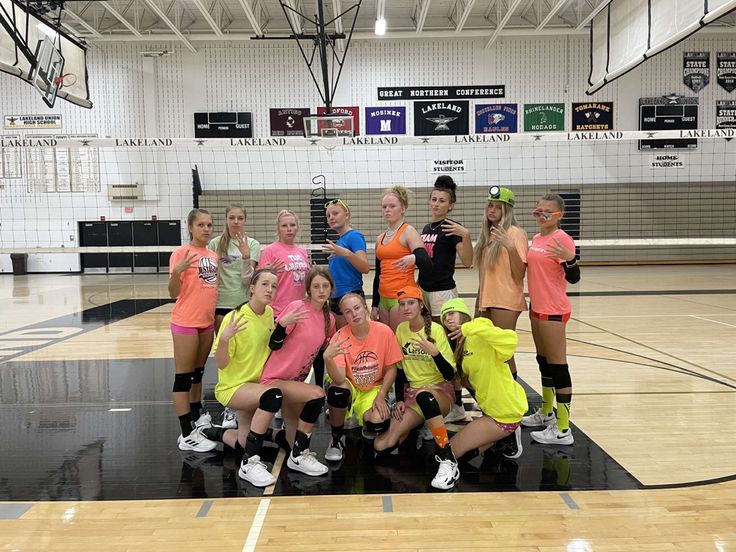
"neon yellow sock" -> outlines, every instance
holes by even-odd
[[[565,431],[569,429],[570,419],[571,398],[571,394],[565,394],[557,393],[557,428],[561,431]]]

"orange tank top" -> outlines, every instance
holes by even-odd
[[[405,270],[397,269],[393,263],[405,256],[411,254],[409,248],[400,243],[400,237],[408,226],[404,222],[388,244],[384,245],[383,240],[385,233],[380,235],[376,247],[376,256],[380,263],[381,269],[379,288],[379,293],[381,297],[392,299],[396,299],[398,290],[410,285],[416,286],[414,275],[414,265]]]

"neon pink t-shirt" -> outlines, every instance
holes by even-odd
[[[554,239],[567,249],[574,251],[575,247],[573,239],[560,228],[545,236],[537,233],[533,238],[527,256],[527,283],[532,311],[542,314],[566,314],[571,312],[571,305],[567,293],[567,284],[564,271],[562,266],[563,260],[546,254],[548,250],[555,246]]]
[[[329,313],[330,326],[329,335],[325,336],[325,319],[323,310],[315,310],[307,300],[299,300],[288,303],[278,319],[302,306],[302,312],[310,314],[308,318],[298,323],[287,326],[286,331],[287,336],[281,349],[272,351],[264,367],[260,382],[265,384],[269,384],[276,380],[295,381],[304,382],[309,372],[315,358],[326,341],[335,334],[335,319],[333,313]]]
[[[306,283],[306,277],[310,269],[309,257],[306,250],[295,245],[288,245],[277,241],[267,246],[262,252],[258,265],[262,267],[276,260],[280,260],[284,263],[284,267],[278,274],[277,288],[274,300],[271,305],[277,317],[287,305],[293,301],[303,299],[305,295]]]
[[[214,315],[218,294],[218,255],[205,247],[195,247],[190,244],[186,244],[175,250],[171,255],[169,262],[169,274],[171,275],[175,266],[188,255],[194,254],[196,263],[180,275],[181,287],[172,313],[171,322],[176,325],[193,328],[205,328],[213,324],[215,319]]]
[[[370,329],[365,339],[360,340],[354,336],[350,327],[346,326],[338,330],[336,339],[340,340],[347,337],[350,346],[346,354],[335,356],[336,365],[345,368],[346,376],[357,389],[366,390],[382,384],[385,367],[403,361],[403,354],[394,334],[387,325],[374,321],[369,321]]]

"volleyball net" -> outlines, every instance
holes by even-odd
[[[0,183],[0,267],[9,272],[8,254],[27,254],[30,271],[73,271],[82,269],[80,254],[114,255],[120,270],[157,267],[165,269],[166,254],[188,238],[185,218],[195,204],[212,212],[217,232],[222,231],[225,207],[234,201],[246,205],[248,234],[266,245],[275,239],[275,218],[280,209],[291,209],[301,218],[300,242],[316,253],[329,235],[324,218],[324,202],[339,197],[350,206],[353,226],[363,232],[370,244],[385,227],[379,207],[383,189],[399,183],[413,191],[407,221],[419,229],[430,220],[429,197],[433,182],[441,173],[451,175],[458,184],[458,201],[451,215],[478,237],[489,186],[508,186],[516,194],[516,218],[531,237],[537,230],[531,212],[540,196],[550,192],[560,193],[567,200],[566,227],[580,245],[581,263],[668,262],[736,262],[736,142],[736,129],[641,132],[621,131],[533,134],[495,134],[443,137],[262,138],[222,140],[168,139],[100,139],[88,137],[2,137]],[[95,224],[94,240],[86,235],[85,224]],[[669,148],[674,142],[685,149]]]

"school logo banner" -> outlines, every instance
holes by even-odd
[[[406,108],[402,106],[397,107],[365,107],[365,129],[367,135],[402,135],[406,134]]]
[[[359,120],[360,116],[360,110],[358,106],[342,107],[337,107],[333,106],[331,114],[336,116],[343,115],[349,115],[353,117],[353,136],[358,136],[360,128]],[[317,115],[326,115],[326,108],[320,105],[317,109]]]
[[[585,102],[581,103],[572,103],[572,131],[609,130],[613,130],[613,102]]]
[[[736,100],[716,100],[716,129],[736,129]],[[731,140],[731,138],[726,138],[727,142]]]
[[[475,134],[504,133],[514,133],[518,132],[517,124],[518,104],[479,104],[475,106]]]
[[[709,84],[710,76],[710,52],[684,52],[683,57],[683,77],[685,85],[689,87],[693,92],[697,93]]]
[[[730,93],[736,88],[736,52],[717,52],[717,81],[720,86]]]
[[[310,108],[270,108],[270,136],[304,136],[303,118],[310,115]]]
[[[469,101],[416,101],[414,105],[414,136],[431,136],[464,135],[469,134]]]
[[[564,131],[565,107],[564,103],[546,103],[542,104],[524,104],[524,132],[539,132]]]

